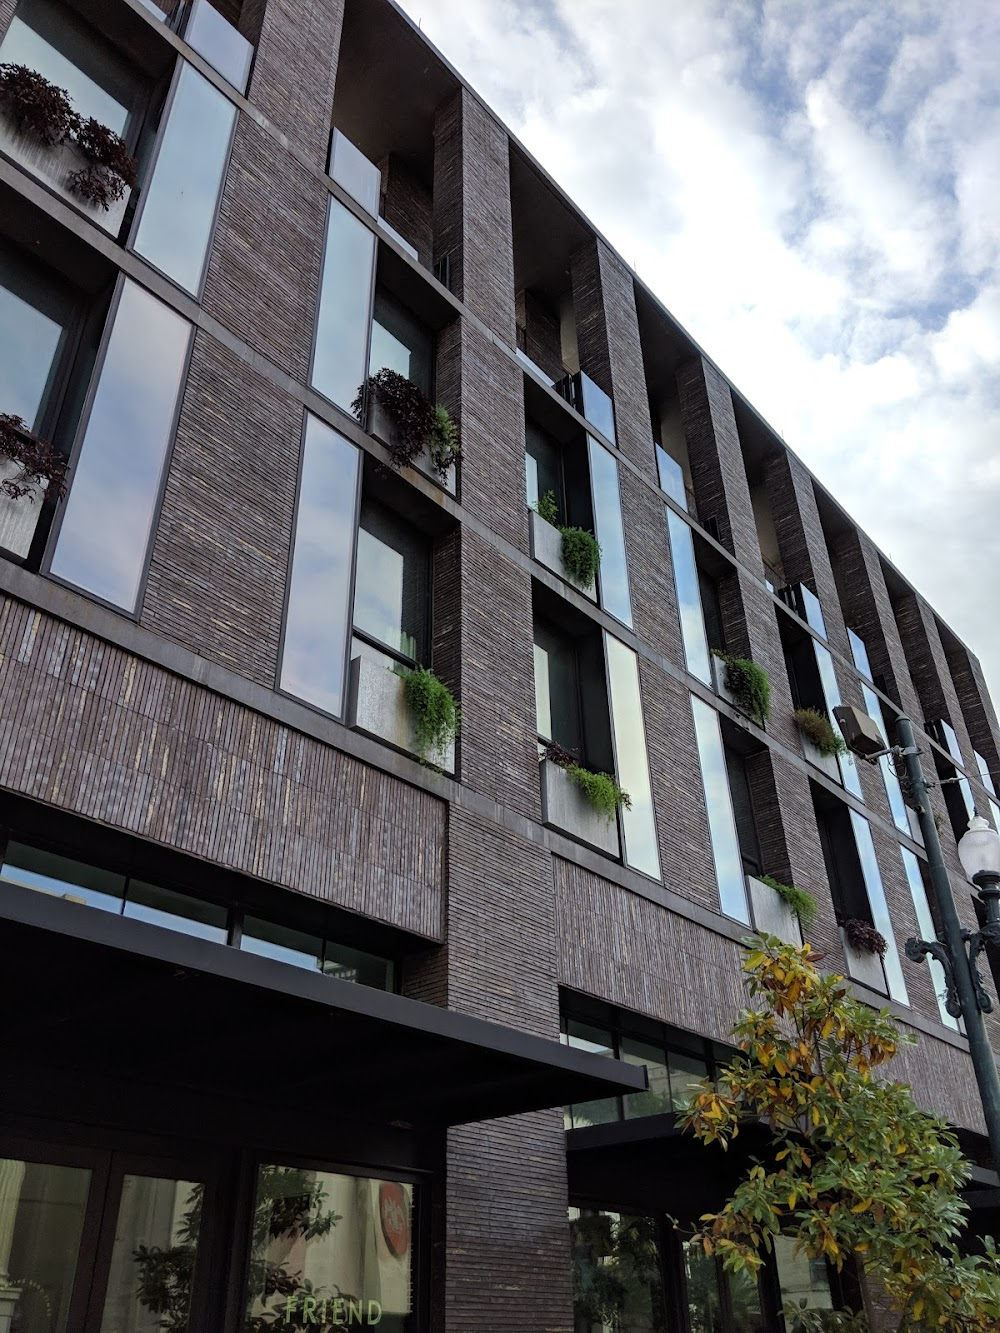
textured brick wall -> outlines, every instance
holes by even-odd
[[[618,466],[622,510],[627,519],[625,526],[627,556],[634,627],[637,634],[670,660],[683,667],[684,657],[667,526],[663,503],[657,495],[628,469]]]
[[[207,335],[197,333],[159,526],[156,534],[141,618],[145,626],[268,687],[276,681],[302,425],[302,407]],[[254,615],[248,615],[248,589],[253,589]]]
[[[250,100],[317,166],[325,167],[331,123],[335,79],[344,13],[344,0],[266,0],[249,93]]]
[[[433,206],[431,194],[398,154],[390,154],[380,161],[382,197],[381,212],[385,220],[418,250],[420,261],[426,265],[431,264],[433,252]]]
[[[516,297],[516,321],[518,329],[524,330],[524,351],[539,367],[554,380],[562,377],[566,373],[562,361],[560,324],[557,317],[529,291],[523,289]]]
[[[7,789],[383,921],[432,937],[441,935],[446,811],[443,802],[349,757],[6,597],[0,604],[0,785]]]
[[[919,595],[915,593],[895,601],[893,609],[901,640],[922,711],[918,722],[945,719],[955,730],[965,763],[970,768],[973,764],[971,743],[933,611]]]
[[[956,643],[945,647],[946,656],[959,704],[973,747],[986,761],[993,778],[995,788],[1000,792],[1000,727],[978,658],[962,645]],[[971,754],[969,760],[970,766],[975,766]]]
[[[9,25],[17,5],[17,0],[0,0],[0,40]]]
[[[573,298],[580,368],[614,399],[617,446],[649,478],[656,480],[655,454],[635,304],[634,282],[630,269],[598,237],[573,255],[571,263]]]

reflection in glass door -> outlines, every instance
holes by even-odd
[[[90,1170],[0,1157],[0,1333],[65,1333],[83,1232],[91,1175]]]

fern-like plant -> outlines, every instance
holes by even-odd
[[[601,560],[601,548],[593,534],[579,527],[562,526],[560,530],[562,535],[562,545],[561,550],[563,565],[569,578],[584,588],[589,588],[594,582]]]
[[[828,718],[817,710],[810,708],[799,708],[793,715],[794,722],[801,732],[819,751],[824,757],[834,757],[848,754],[848,749],[841,735],[836,731]]]
[[[817,902],[814,896],[806,890],[790,885],[785,884],[769,875],[761,875],[761,882],[772,888],[798,917],[803,927],[809,929],[814,923],[817,910]]]
[[[550,741],[544,747],[543,758],[564,769],[574,784],[582,790],[595,812],[610,821],[614,819],[617,812],[620,808],[630,809],[632,804],[631,797],[609,774],[589,769],[579,763],[576,754],[555,742]]]
[[[559,526],[559,510],[554,491],[550,489],[540,496],[534,506],[535,510],[543,520],[553,526]]]
[[[462,452],[459,430],[447,409],[439,403],[434,409],[433,419],[428,438],[428,450],[433,468],[441,478],[445,479],[451,466],[461,460]]]
[[[414,723],[414,735],[417,753],[422,763],[429,763],[428,756],[442,752],[457,737],[461,721],[460,711],[452,693],[428,668],[419,667],[402,673],[407,703]]]
[[[725,685],[733,695],[738,707],[760,725],[764,726],[770,715],[771,705],[771,692],[769,678],[764,670],[750,659],[737,657],[715,650],[714,654],[726,667]]]

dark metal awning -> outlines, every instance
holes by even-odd
[[[0,1055],[8,1072],[40,1064],[63,1074],[96,1075],[185,1088],[196,1092],[373,1122],[432,1127],[458,1125],[645,1088],[645,1069],[570,1049],[558,1043],[425,1003],[315,973],[6,883],[0,885]]]

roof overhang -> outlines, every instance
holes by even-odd
[[[570,1049],[556,1042],[415,1000],[322,975],[6,883],[0,886],[0,963],[8,1002],[0,1013],[0,1059],[6,1069],[37,1065],[41,1051],[47,1065],[62,1072],[169,1083],[197,1092],[364,1121],[426,1128],[459,1125],[645,1088],[645,1069]]]

